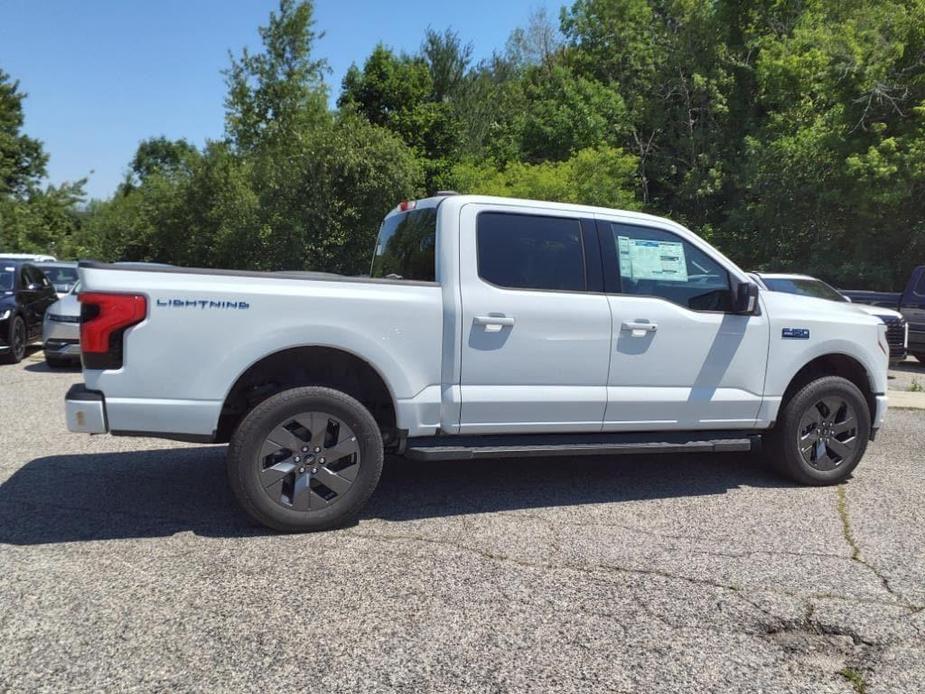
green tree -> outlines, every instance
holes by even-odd
[[[48,157],[39,141],[23,133],[24,117],[22,102],[26,95],[19,88],[19,83],[0,69],[0,250],[47,253],[68,257],[78,251],[76,236],[80,228],[81,220],[76,207],[83,197],[83,181],[41,188],[41,182],[45,175]]]
[[[575,203],[625,209],[636,209],[640,206],[635,197],[636,158],[618,149],[605,147],[582,149],[566,161],[531,164],[512,161],[506,168],[499,170],[490,165],[465,163],[456,166],[453,173],[455,186],[460,192]]]
[[[431,33],[433,40],[429,48],[431,63],[422,56],[397,55],[382,45],[377,46],[365,62],[362,70],[353,65],[346,73],[338,104],[341,109],[356,112],[373,124],[382,126],[397,134],[418,156],[425,170],[426,187],[431,190],[441,187],[450,167],[455,160],[459,139],[459,127],[452,106],[439,94],[449,88],[464,56],[453,59],[446,56],[455,50],[454,34],[448,39]],[[432,67],[438,70],[442,84],[437,88]]]
[[[194,146],[184,139],[170,140],[164,137],[146,139],[140,143],[130,164],[130,170],[129,183],[135,185],[143,183],[146,179],[155,174],[159,174],[168,176],[183,173],[188,173],[195,161],[199,156],[199,152]]]
[[[41,142],[24,134],[22,130],[24,123],[22,103],[26,95],[20,90],[18,81],[13,81],[8,74],[0,69],[0,196],[23,196],[34,190],[46,173],[47,155],[43,150]]]
[[[854,1],[840,4],[812,3],[790,23],[788,33],[763,41],[756,63],[757,100],[767,116],[746,140],[748,165],[744,170],[747,193],[733,215],[723,237],[747,242],[744,258],[754,266],[798,268],[838,283],[899,287],[925,250],[925,158],[925,4],[920,0],[897,0],[872,4]]]
[[[312,0],[280,0],[278,11],[271,13],[268,25],[259,29],[264,50],[253,54],[245,48],[237,58],[232,57],[231,65],[225,73],[228,90],[226,101],[226,131],[231,142],[240,150],[247,150],[267,141],[293,138],[301,128],[327,118],[326,98],[327,92],[322,78],[328,69],[325,60],[315,58],[312,53],[318,35],[314,30],[314,4]]]
[[[183,142],[172,142],[159,138],[142,142],[133,160],[131,181],[111,201],[94,206],[90,226],[101,255],[110,259],[157,260],[187,265],[278,270],[312,269],[353,273],[367,271],[378,221],[398,200],[419,193],[423,174],[414,154],[395,134],[348,111],[340,115],[328,113],[317,61],[311,55],[312,4],[283,2],[262,32],[264,50],[235,59],[227,77],[229,91],[226,140],[208,143],[201,153]]]

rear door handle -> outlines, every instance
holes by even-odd
[[[512,327],[516,324],[514,317],[501,315],[478,315],[474,317],[474,323],[480,326],[484,326],[486,332],[498,332],[504,327]]]
[[[621,326],[622,330],[629,331],[631,332],[633,336],[643,336],[649,333],[653,333],[657,331],[657,324],[648,322],[630,321],[624,321]]]

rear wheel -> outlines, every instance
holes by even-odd
[[[784,407],[775,428],[768,436],[768,451],[772,463],[783,473],[799,483],[820,486],[840,483],[849,476],[864,454],[870,434],[870,412],[863,395],[853,383],[841,377],[829,376],[811,382],[799,390]]]
[[[912,352],[913,355],[920,363],[925,364],[925,352]]]
[[[8,363],[18,363],[24,358],[26,349],[27,340],[25,323],[21,316],[14,316],[9,326],[8,343],[10,349],[1,358]]]
[[[257,521],[273,529],[288,532],[316,531],[341,526],[353,518],[365,504],[377,485],[383,465],[383,446],[378,426],[369,411],[353,398],[333,389],[320,387],[303,387],[288,390],[268,398],[245,417],[232,437],[228,453],[228,472],[231,488],[246,512]]]

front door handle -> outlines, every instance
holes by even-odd
[[[633,337],[641,337],[657,331],[657,324],[655,323],[636,321],[624,321],[621,326],[622,330],[630,331]]]
[[[513,327],[515,323],[514,317],[501,315],[478,315],[474,317],[474,323],[480,326],[484,326],[486,332],[498,332],[505,327]]]

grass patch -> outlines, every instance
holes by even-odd
[[[867,684],[861,672],[850,667],[846,667],[839,672],[842,677],[849,682],[857,694],[866,694],[867,690]]]

